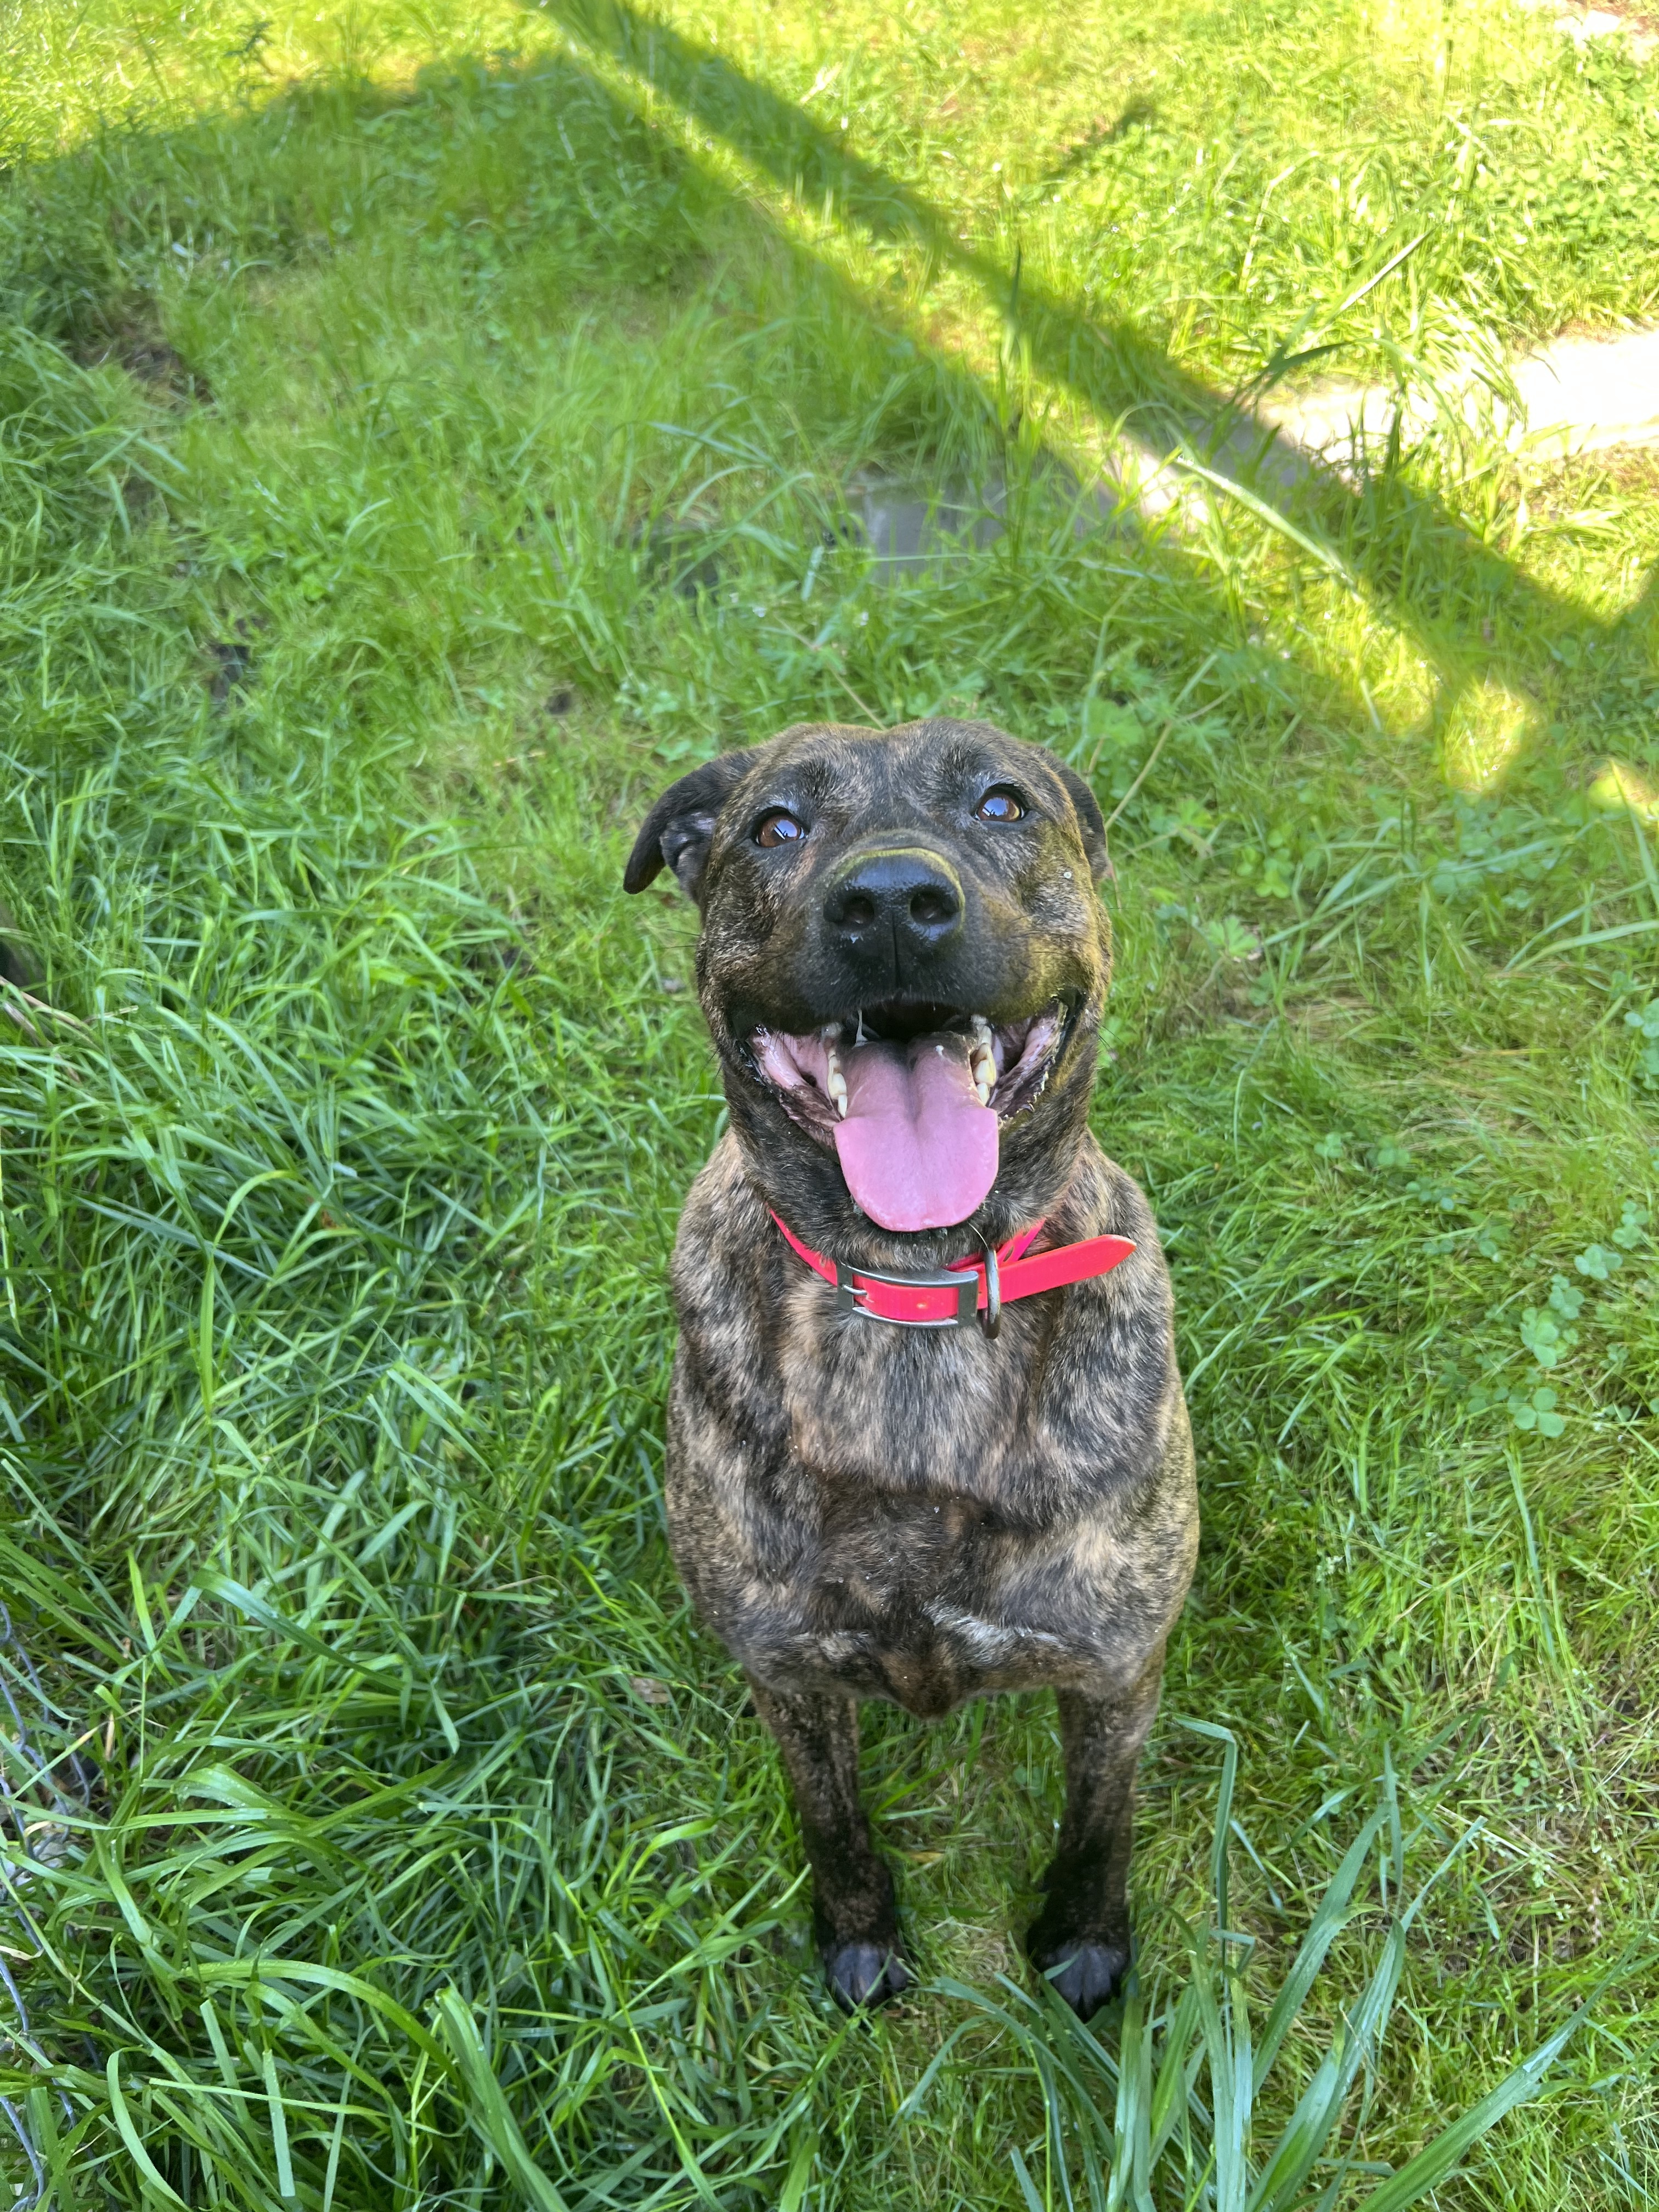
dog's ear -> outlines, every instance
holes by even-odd
[[[1084,778],[1066,764],[1056,760],[1055,765],[1071,798],[1085,854],[1089,860],[1092,878],[1097,882],[1111,872],[1104,819],[1094,792]]]
[[[665,864],[674,873],[689,896],[701,906],[701,890],[715,823],[723,804],[752,763],[753,752],[739,751],[719,757],[681,778],[658,799],[641,830],[627,864],[623,881],[626,892],[638,893],[651,883]]]

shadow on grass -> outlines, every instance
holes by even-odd
[[[1620,696],[1620,671],[1649,672],[1641,640],[1658,606],[1652,586],[1625,615],[1605,618],[1534,580],[1391,459],[1355,485],[1309,459],[1231,393],[1180,363],[1130,315],[1092,316],[956,235],[945,212],[721,55],[615,0],[546,0],[533,12],[559,21],[597,57],[597,67],[562,55],[552,65],[623,124],[640,126],[645,91],[670,103],[702,133],[714,134],[791,195],[833,208],[844,223],[877,244],[914,248],[929,271],[948,265],[973,283],[1036,373],[1070,391],[1109,431],[1121,425],[1148,448],[1194,459],[1255,510],[1263,529],[1281,529],[1302,562],[1321,556],[1426,661],[1437,690],[1432,723],[1443,730],[1468,686],[1486,682],[1525,695],[1547,674],[1565,712],[1604,726],[1628,717],[1632,702]],[[93,329],[101,351],[128,314],[109,233],[115,222],[90,222],[110,156],[100,147],[52,166],[86,173],[69,197],[79,204],[70,235],[36,252],[59,259],[48,289],[76,299],[76,318]],[[672,187],[749,227],[758,240],[817,270],[873,344],[908,346],[910,336],[841,271],[830,268],[762,206],[714,178],[659,132],[653,143]],[[167,163],[185,175],[247,135],[255,166],[278,111],[311,100],[337,103],[343,127],[411,105],[411,95],[361,85],[299,88],[276,109],[158,134]],[[1243,641],[1240,603],[1221,563],[1175,531],[1158,531],[1157,566],[1179,595],[1188,636]],[[999,392],[962,362],[933,356],[933,372],[960,411],[990,426],[1002,419]],[[1355,720],[1370,710],[1341,670],[1317,665],[1292,644],[1291,653],[1320,684],[1345,690]],[[1034,473],[1062,486],[1073,481],[1061,459],[1040,447],[1030,453]],[[278,216],[276,261],[302,249],[307,224]],[[500,57],[472,62],[481,88],[513,79]],[[92,258],[85,271],[61,265],[79,245]],[[594,273],[599,290],[630,281],[610,269]],[[1551,662],[1552,642],[1575,641]],[[620,184],[611,215],[624,215]],[[603,227],[604,202],[587,211]]]
[[[973,281],[996,311],[1011,319],[1035,369],[1073,392],[1104,424],[1121,423],[1160,453],[1188,454],[1242,486],[1249,499],[1313,539],[1433,665],[1442,687],[1437,720],[1443,725],[1470,682],[1520,680],[1519,659],[1490,641],[1497,615],[1530,641],[1568,635],[1602,649],[1638,637],[1655,606],[1651,587],[1627,614],[1607,619],[1533,579],[1438,499],[1411,483],[1398,465],[1386,465],[1355,486],[1302,452],[1233,395],[1181,365],[1129,315],[1094,319],[957,238],[945,214],[910,185],[850,149],[791,102],[746,76],[723,55],[615,0],[540,0],[536,12],[554,15],[586,43],[799,198],[831,207],[874,241],[919,247],[930,270],[945,264]]]

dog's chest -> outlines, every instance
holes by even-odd
[[[977,1692],[1071,1678],[1079,1662],[1092,1664],[1085,1638],[1047,1606],[1013,1602],[1034,1544],[1042,1540],[1012,1527],[981,1500],[953,1492],[872,1490],[858,1482],[803,1475],[812,1489],[801,1547],[773,1622],[788,1670],[801,1680],[836,1683],[859,1694],[890,1697],[922,1716],[938,1716]]]
[[[897,1624],[940,1598],[969,1606],[980,1600],[994,1580],[1000,1554],[1010,1539],[994,1512],[979,1501],[956,1492],[894,1492],[830,1477],[807,1477],[816,1492],[806,1523],[799,1578],[807,1612],[831,1624]]]
[[[931,1500],[949,1494],[989,1503],[1006,1498],[1011,1473],[1031,1428],[1033,1367],[1024,1316],[1006,1319],[1003,1340],[990,1343],[976,1330],[907,1329],[877,1321],[833,1315],[807,1294],[799,1300],[807,1326],[793,1326],[786,1337],[779,1375],[793,1457],[824,1484],[901,1498],[927,1494],[927,1523],[934,1522]]]
[[[803,1268],[722,1340],[698,1317],[724,1359],[724,1389],[711,1388],[712,1362],[688,1363],[678,1387],[668,1498],[676,1547],[706,1613],[750,1671],[778,1689],[830,1689],[896,1700],[919,1714],[938,1714],[980,1692],[1055,1685],[1104,1690],[1132,1675],[1168,1610],[1150,1620],[1146,1593],[1168,1532],[1133,1503],[1160,1468],[1173,1396],[1163,1315],[1139,1331],[1115,1326],[1106,1310],[1077,1300],[1009,1303],[994,1341],[979,1329],[914,1330],[839,1313],[823,1283]]]
[[[800,1542],[787,1592],[788,1641],[795,1666],[862,1693],[890,1697],[922,1714],[942,1712],[980,1690],[1054,1679],[1068,1641],[1056,1623],[1024,1618],[1006,1601],[1032,1549],[1053,1536],[1019,1515],[1033,1440],[1030,1373],[1016,1345],[988,1343],[976,1333],[903,1336],[858,1320],[827,1329],[782,1376],[792,1449],[792,1514]]]

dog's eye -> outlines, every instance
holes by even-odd
[[[771,848],[799,840],[806,835],[804,825],[787,810],[775,809],[763,817],[754,830],[754,842],[762,848]]]
[[[975,811],[975,818],[994,823],[1012,823],[1023,817],[1027,810],[1018,794],[1009,787],[996,787],[984,794]]]

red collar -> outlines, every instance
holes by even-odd
[[[1029,1253],[1045,1225],[1042,1222],[978,1257],[965,1258],[934,1273],[896,1273],[849,1267],[808,1248],[774,1212],[771,1217],[795,1255],[837,1291],[837,1310],[901,1325],[932,1328],[965,1327],[978,1316],[987,1335],[996,1335],[1002,1304],[1106,1274],[1137,1250],[1133,1241],[1107,1235],[1035,1254]]]

